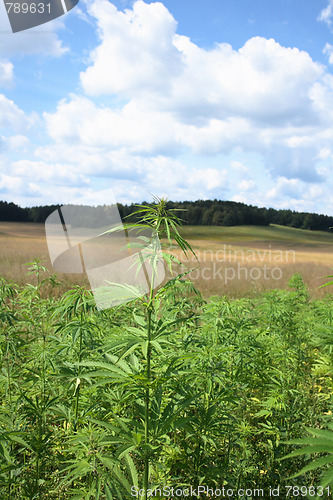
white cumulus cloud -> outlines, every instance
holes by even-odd
[[[31,126],[35,119],[34,115],[27,116],[13,101],[9,99],[4,95],[0,93],[0,133],[3,130],[8,133],[8,131],[16,131],[18,132],[25,131]]]
[[[320,13],[317,20],[325,22],[329,26],[333,25],[332,24],[333,12],[333,1],[331,0],[329,0],[328,4]]]
[[[328,56],[328,60],[329,64],[333,64],[333,45],[329,44],[331,43],[326,43],[323,50],[323,54],[326,54]]]
[[[181,55],[173,43],[173,37],[176,27],[176,22],[165,6],[161,3],[146,4],[141,0],[135,3],[132,9],[128,9],[124,12],[118,11],[113,4],[100,0],[96,0],[90,7],[90,14],[96,17],[101,43],[91,54],[92,65],[81,75],[82,84],[86,92],[91,95],[108,94],[135,94],[155,90],[159,92],[166,91],[170,83],[170,73],[177,74],[182,68]]]
[[[140,0],[121,12],[113,4],[104,0],[92,0],[88,5],[88,16],[95,23],[98,35],[97,45],[90,53],[85,70],[79,74],[80,89],[59,101],[54,112],[44,113],[43,118],[50,143],[37,147],[32,163],[12,163],[17,175],[44,170],[38,177],[45,185],[59,175],[58,186],[68,177],[68,189],[76,184],[85,190],[87,178],[117,180],[117,196],[138,200],[146,197],[145,193],[170,194],[173,199],[185,199],[236,196],[240,199],[269,205],[271,198],[275,204],[290,197],[299,207],[312,186],[320,186],[311,196],[315,197],[324,186],[328,186],[333,159],[333,77],[325,66],[313,60],[307,52],[279,44],[273,39],[258,37],[250,38],[239,50],[225,43],[204,49],[177,31],[177,22],[161,1],[148,4]],[[24,134],[15,124],[27,122],[27,118],[14,103],[0,96],[0,126],[12,126],[16,135]],[[248,155],[257,155],[249,165],[260,165],[263,175],[254,174],[246,161],[240,161],[237,156],[243,159]],[[259,197],[258,185],[263,178],[271,183],[266,192]],[[331,16],[329,8],[321,19],[327,21]],[[326,51],[331,58],[332,47],[327,44]],[[64,49],[60,43],[58,53]]]

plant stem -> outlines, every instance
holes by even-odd
[[[148,447],[149,445],[149,431],[150,395],[150,387],[149,387],[151,375],[151,344],[150,346],[151,338],[151,326],[152,306],[152,302],[150,299],[148,306],[148,328],[147,335],[148,333],[147,358],[147,384],[145,396],[145,444],[144,471],[144,482],[145,500],[147,500],[147,496],[149,476],[149,463],[150,455]]]
[[[11,365],[9,359],[9,341],[7,336],[6,338],[7,344],[6,348],[6,352],[7,370],[8,388],[8,392],[9,396],[10,408],[12,405],[12,395],[11,384],[12,386],[11,379]]]
[[[74,431],[78,430],[77,429],[77,423],[79,412],[79,407],[80,387],[80,377],[81,367],[79,364],[78,371],[78,376],[79,382],[76,388],[76,392],[75,411],[75,416]],[[79,355],[78,360],[80,364],[82,360],[82,352],[83,334],[82,330],[83,326],[83,316],[81,312],[80,338],[79,347]]]

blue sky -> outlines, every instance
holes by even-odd
[[[71,202],[95,192],[99,203],[107,203],[98,192],[111,187],[118,202],[127,203],[151,199],[151,194],[168,197],[172,200],[218,199],[239,201],[255,205],[333,214],[333,0],[205,0],[126,1],[80,0],[79,4],[66,15],[42,26],[16,34],[11,33],[4,6],[0,3],[0,199],[12,201],[24,206]]]

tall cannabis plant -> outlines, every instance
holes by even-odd
[[[138,336],[136,340],[130,339],[125,346],[121,356],[122,358],[134,351],[137,347],[141,347],[145,360],[144,401],[144,440],[142,448],[142,456],[144,465],[143,482],[144,498],[147,499],[150,471],[150,464],[154,449],[151,442],[151,402],[152,388],[154,382],[151,367],[153,351],[157,353],[162,353],[162,337],[171,325],[186,321],[186,317],[177,319],[169,323],[163,323],[156,313],[156,302],[163,300],[163,291],[173,283],[174,277],[156,293],[155,289],[161,262],[165,262],[171,272],[173,263],[181,264],[174,256],[166,252],[161,251],[159,241],[166,238],[170,246],[174,241],[187,257],[189,251],[196,256],[191,246],[181,235],[179,231],[182,220],[176,215],[177,209],[168,209],[166,199],[154,197],[154,203],[150,205],[137,205],[137,210],[130,215],[137,218],[136,223],[128,223],[111,231],[124,229],[129,232],[134,231],[138,236],[133,248],[139,249],[135,263],[139,269],[144,266],[150,268],[151,272],[148,292],[144,298],[145,318],[141,318],[137,331]],[[140,233],[146,235],[147,231],[151,235],[149,239],[145,236],[140,237]],[[131,242],[127,246],[131,249]]]

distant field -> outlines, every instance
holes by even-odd
[[[0,275],[20,284],[33,281],[32,277],[28,275],[28,268],[25,264],[37,258],[43,261],[43,264],[51,275],[55,273],[51,266],[45,234],[45,224],[31,223],[0,222]],[[89,285],[87,278],[81,274],[69,275],[57,273],[60,281],[64,282],[63,286],[59,289],[59,293],[65,289],[69,288],[74,284]]]
[[[275,225],[268,226],[237,226],[233,227],[191,226],[182,228],[182,235],[190,242],[198,256],[200,264],[200,272],[196,272],[191,275],[198,287],[205,295],[218,294],[228,294],[233,297],[240,297],[246,295],[253,295],[258,291],[274,288],[285,288],[291,276],[297,272],[301,273],[310,290],[312,296],[317,297],[333,291],[330,287],[319,289],[318,287],[326,281],[322,277],[328,274],[333,274],[333,233],[304,230]],[[184,259],[180,252],[176,252],[179,258]],[[185,262],[193,266],[196,262],[189,262]]]
[[[312,231],[293,228],[272,224],[269,226],[235,226],[231,227],[213,226],[186,226],[182,228],[182,233],[185,238],[195,240],[209,240],[230,242],[243,241],[241,242],[257,241],[287,243],[298,243],[304,245],[325,245],[323,246],[333,245],[333,233],[318,231]]]
[[[233,297],[239,297],[267,289],[286,287],[291,276],[297,272],[301,273],[313,296],[323,296],[326,292],[333,293],[333,288],[317,289],[326,280],[321,277],[333,273],[333,234],[324,232],[303,230],[274,225],[268,227],[256,226],[216,227],[190,226],[182,227],[182,234],[192,245],[198,257],[198,263],[194,258],[187,259],[176,248],[170,249],[188,268],[199,267],[188,276],[205,295],[220,294],[227,294]],[[45,236],[44,224],[0,222],[0,275],[17,282],[22,283],[30,280],[25,264],[37,258],[45,261],[44,266],[53,274]],[[61,289],[77,284],[90,285],[84,275],[58,273],[60,280],[65,282]]]

